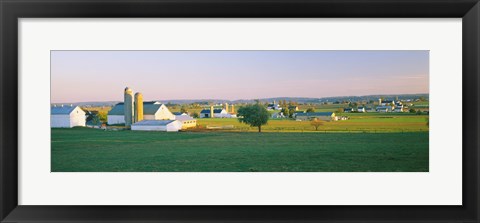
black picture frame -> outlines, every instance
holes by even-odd
[[[0,80],[1,85],[0,140],[0,222],[188,222],[192,221],[199,222],[373,222],[479,222],[479,160],[479,112],[480,6],[477,0],[257,0],[145,0],[141,1],[129,0],[110,1],[106,0],[0,0],[1,71]],[[463,52],[463,100],[463,205],[459,206],[26,206],[18,205],[18,141],[18,92],[18,18],[73,18],[75,17],[97,18],[148,17],[200,17],[223,18],[231,17],[286,18],[300,17],[373,18],[462,18]]]

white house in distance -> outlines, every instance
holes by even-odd
[[[278,105],[274,99],[274,102],[272,104],[268,104],[267,106],[267,110],[281,110],[281,106],[280,108],[279,103]]]
[[[131,130],[134,131],[159,131],[174,132],[178,132],[181,128],[182,130],[182,124],[180,121],[176,120],[142,120],[131,125]]]
[[[213,109],[213,118],[230,118],[230,114],[224,109],[222,108],[218,108],[220,109]],[[211,118],[211,110],[209,109],[203,109],[200,113],[200,118]]]
[[[163,104],[159,102],[153,101],[155,102],[143,102],[143,120],[175,120],[175,115],[169,111],[169,109]],[[124,103],[118,103],[109,111],[107,117],[107,121],[109,125],[118,124],[125,124],[124,109]]]
[[[284,114],[281,112],[277,112],[273,114],[272,114],[271,118],[276,119],[285,118]]]
[[[71,128],[77,126],[85,126],[86,120],[86,114],[80,107],[71,105],[69,106],[60,105],[60,106],[53,105],[51,108],[51,117],[50,119],[52,128]]]
[[[376,111],[379,112],[390,112],[391,110],[391,106],[380,106],[376,108]]]
[[[325,121],[337,121],[336,114],[332,112],[310,112],[308,113],[296,113],[295,116],[296,121],[306,121],[311,120],[316,118]]]

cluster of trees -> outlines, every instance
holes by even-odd
[[[422,111],[420,110],[416,110],[412,108],[410,108],[409,111],[411,113],[416,113],[417,115],[421,115],[422,113]]]
[[[105,111],[88,111],[87,114],[86,120],[88,123],[90,120],[92,124],[96,125],[100,125],[107,122],[107,112]]]

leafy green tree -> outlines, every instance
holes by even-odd
[[[195,111],[193,114],[193,118],[199,118],[200,117],[198,112]]]
[[[96,115],[102,123],[106,123],[107,121],[107,112],[103,111],[99,111],[97,115]]]
[[[315,109],[311,107],[306,110],[307,113],[314,112],[315,112]]]
[[[412,109],[409,109],[410,114],[411,113],[415,113],[416,112],[415,109],[411,108]]]
[[[284,107],[281,111],[285,117],[289,117],[289,110],[285,108]]]
[[[92,118],[92,124],[96,126],[100,125],[101,123],[101,121],[98,115],[94,115]]]
[[[294,115],[296,110],[294,108],[290,108],[292,109],[289,109],[289,117],[292,118],[293,118],[293,114]]]
[[[188,109],[186,105],[182,105],[180,109],[180,112],[183,113],[187,113],[188,111]]]
[[[239,108],[237,113],[240,118],[238,120],[242,123],[248,124],[252,127],[258,127],[258,132],[261,132],[261,126],[267,124],[268,120],[270,116],[268,112],[264,106],[258,102],[256,104],[252,104],[244,106],[240,108]]]

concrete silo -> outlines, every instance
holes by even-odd
[[[125,125],[126,127],[130,127],[134,121],[134,107],[133,102],[134,104],[133,96],[133,92],[130,88],[126,87],[124,91],[124,109]]]
[[[134,114],[134,122],[138,122],[143,120],[143,97],[142,93],[138,92],[135,94],[135,98],[134,107],[135,105]]]

